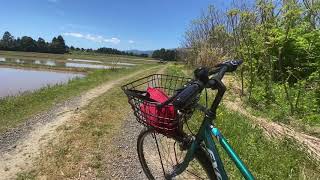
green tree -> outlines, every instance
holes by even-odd
[[[14,45],[14,49],[12,50],[17,51],[21,51],[22,50],[21,47],[21,39],[19,37],[15,40]]]
[[[177,59],[177,51],[175,50],[169,50],[169,49],[167,50],[163,48],[160,48],[162,49],[156,50],[154,51],[152,55],[153,58],[160,59],[168,61],[176,61]]]
[[[245,59],[241,69],[242,89],[242,95],[247,95],[248,101],[249,102],[260,107],[281,104],[281,108],[286,109],[292,114],[305,114],[320,113],[320,103],[314,102],[314,98],[319,100],[320,85],[319,87],[320,55],[320,1],[308,0],[299,1],[295,0],[281,1],[280,4],[270,0],[257,0],[250,7],[246,4],[235,5],[235,7],[224,12],[211,6],[199,18],[192,21],[191,25],[186,32],[183,48],[187,50],[186,57],[188,64],[194,65],[211,66],[226,59],[233,58],[238,58]],[[153,57],[162,58],[160,50],[154,52]],[[167,49],[166,53],[168,57],[170,56]],[[318,104],[316,108],[314,104]]]
[[[43,38],[39,37],[36,44],[37,44],[37,51],[40,52],[47,52],[48,51],[48,47],[47,44]]]
[[[36,43],[32,38],[27,36],[23,36],[21,39],[21,43],[20,47],[22,51],[36,52],[37,51],[37,47]]]
[[[66,52],[66,47],[65,42],[62,36],[59,35],[58,37],[54,37],[52,40],[50,47],[50,52],[55,53],[62,54]]]
[[[3,36],[0,42],[0,45],[1,49],[8,50],[13,50],[15,41],[14,37],[7,31],[6,31]]]

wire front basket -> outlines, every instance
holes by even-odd
[[[138,122],[148,127],[152,127],[158,132],[162,134],[169,135],[173,135],[177,132],[182,120],[193,112],[185,111],[183,114],[180,110],[178,113],[172,104],[170,104],[160,107],[159,106],[161,103],[154,101],[148,97],[146,90],[149,87],[155,88],[163,92],[170,97],[174,95],[178,89],[182,88],[186,84],[192,80],[188,78],[168,75],[158,74],[154,74],[137,80],[122,86],[122,89],[128,97],[128,101],[132,108]]]

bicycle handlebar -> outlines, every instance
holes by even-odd
[[[203,85],[199,83],[201,82],[196,82],[186,87],[184,90],[177,94],[177,95],[173,100],[173,104],[176,108],[181,109],[186,106],[189,104],[187,104],[188,100],[195,98],[197,94],[201,92]]]
[[[174,97],[170,98],[170,101],[172,101],[172,103],[177,109],[181,109],[190,104],[187,103],[194,98],[205,88],[210,88],[215,89],[216,81],[221,81],[221,80],[226,72],[232,72],[236,70],[238,66],[242,64],[244,62],[241,60],[229,60],[231,61],[226,61],[215,66],[218,67],[210,72],[207,68],[199,68],[194,71],[195,75],[195,81],[185,87],[182,91],[177,93]],[[210,76],[214,74],[216,74],[213,78],[209,79],[209,75]],[[165,102],[166,105],[170,102]]]

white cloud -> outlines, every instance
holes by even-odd
[[[110,39],[104,39],[104,42],[110,42],[115,44],[119,44],[120,43],[120,39],[116,38],[112,38]]]
[[[105,38],[104,37],[100,35],[84,34],[79,33],[75,32],[66,32],[68,33],[63,33],[63,35],[68,36],[77,37],[75,38],[80,38],[92,41],[101,43],[104,42],[109,43],[118,44],[120,43],[120,39],[114,37],[109,39]]]
[[[63,35],[67,36],[71,36],[81,38],[83,37],[83,35],[79,33],[69,32],[71,33],[63,33]]]
[[[127,41],[131,44],[135,43],[135,41],[131,40]]]

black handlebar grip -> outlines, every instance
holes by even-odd
[[[192,103],[193,97],[194,99],[201,90],[202,89],[201,84],[195,83],[188,86],[176,96],[172,103],[176,109],[182,109],[188,105],[191,101]]]

